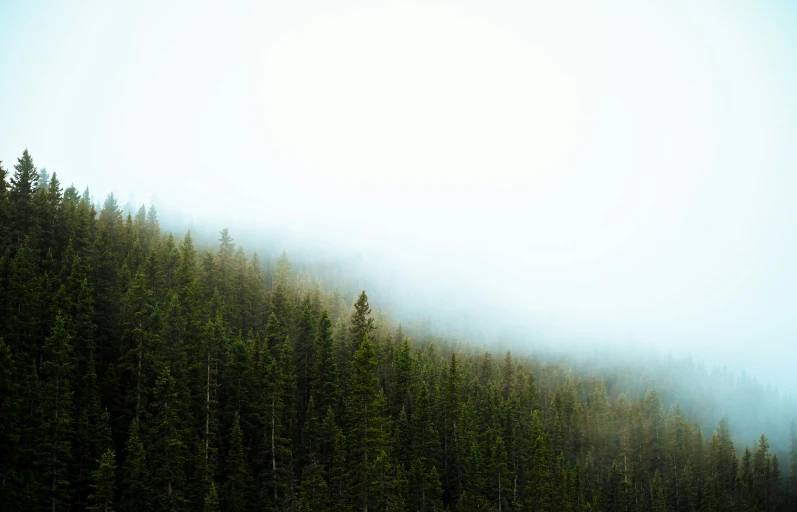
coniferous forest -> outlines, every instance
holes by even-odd
[[[765,435],[736,444],[726,419],[706,432],[676,403],[665,405],[660,389],[608,393],[606,378],[507,354],[495,354],[435,339],[415,340],[371,310],[365,290],[350,301],[324,286],[306,286],[296,279],[285,254],[273,266],[243,251],[224,228],[216,246],[204,251],[189,234],[161,231],[154,207],[125,215],[111,194],[100,208],[73,186],[63,188],[55,174],[38,172],[27,150],[11,169],[0,168],[0,509],[7,511],[264,511],[444,511],[797,511],[797,434],[792,424],[788,461],[774,454]]]

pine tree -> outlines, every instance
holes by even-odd
[[[369,507],[366,503],[365,510],[373,510],[379,512],[397,511],[402,510],[404,505],[401,492],[402,478],[400,468],[397,468],[391,463],[389,455],[384,451],[380,451],[377,456],[373,461],[370,469],[371,479],[369,493],[369,500],[373,505]]]
[[[727,417],[723,417],[720,422],[717,430],[711,440],[711,456],[713,463],[712,471],[714,476],[713,484],[717,487],[715,495],[719,501],[723,503],[723,506],[732,506],[733,497],[735,494],[735,486],[738,470],[738,462],[734,445],[731,436]]]
[[[279,339],[279,334],[275,333],[270,341],[273,345],[266,351],[263,363],[264,369],[264,429],[263,458],[270,461],[260,479],[264,486],[261,494],[267,506],[274,510],[280,510],[287,495],[291,478],[291,470],[290,465],[292,454],[290,439],[290,421],[294,396],[294,386],[295,380],[292,364],[291,346],[286,338]],[[279,331],[278,322],[273,314],[269,321],[275,331]]]
[[[339,382],[339,375],[335,351],[335,341],[332,336],[330,319],[327,311],[323,310],[319,318],[316,333],[316,340],[317,354],[313,371],[311,387],[317,410],[326,411],[330,406],[341,417],[343,400]]]
[[[75,499],[78,504],[84,505],[91,491],[90,483],[91,477],[105,451],[111,448],[112,442],[109,421],[109,415],[101,407],[100,391],[97,379],[94,354],[92,351],[87,358],[87,367],[81,388],[82,393],[79,400],[79,410],[76,428],[76,447],[75,454],[78,466],[75,484]]]
[[[156,321],[153,292],[148,288],[143,268],[139,268],[128,292],[125,301],[127,312],[126,328],[123,337],[123,354],[124,368],[129,376],[127,388],[128,402],[132,410],[132,414],[140,423],[142,412],[146,406],[147,388],[151,375],[154,371],[150,365],[152,352],[157,344]]]
[[[0,336],[0,483],[0,508],[11,511],[19,499],[16,488],[12,483],[18,482],[21,478],[18,468],[20,452],[21,424],[23,413],[20,392],[18,369],[9,347],[4,341]]]
[[[19,493],[17,497],[18,509],[32,511],[41,509],[40,496],[42,489],[47,489],[51,482],[47,480],[51,473],[42,470],[42,465],[50,460],[51,454],[47,452],[48,444],[44,431],[45,421],[43,394],[43,390],[35,362],[29,359],[28,370],[20,388],[20,398],[21,408],[25,416],[25,421],[20,426],[20,443],[18,461],[22,464],[19,469],[21,478]],[[46,508],[51,508],[51,503],[46,503]]]
[[[15,171],[10,181],[9,200],[12,206],[11,213],[11,232],[12,242],[18,245],[22,243],[24,237],[30,234],[35,234],[36,226],[36,218],[33,204],[39,178],[37,170],[27,149],[26,149],[14,167]]]
[[[589,377],[580,369],[507,354],[500,363],[489,353],[472,351],[444,336],[428,336],[417,326],[419,343],[411,344],[402,327],[376,323],[364,290],[352,306],[317,280],[326,271],[308,268],[297,275],[283,252],[272,274],[223,230],[218,244],[186,234],[181,244],[160,228],[154,207],[124,213],[112,194],[98,211],[93,198],[71,186],[63,190],[55,173],[37,172],[28,153],[19,159],[11,184],[0,166],[0,510],[316,510],[556,510],[765,511],[796,510],[797,434],[792,426],[790,468],[781,468],[787,449],[782,431],[772,430],[738,456],[726,418],[708,442],[694,419],[709,401],[700,389],[702,374],[688,395],[676,383],[655,391],[663,382],[690,381],[694,370],[673,363]],[[771,398],[763,387],[751,386],[749,395],[766,404]],[[746,433],[758,408],[734,419]],[[664,402],[685,401],[664,413]],[[742,392],[736,410],[750,403]],[[756,383],[738,379],[739,390]]]
[[[364,338],[370,334],[375,328],[373,324],[373,318],[371,318],[371,309],[368,303],[368,298],[364,290],[362,291],[354,305],[354,311],[351,317],[350,333],[352,338],[353,347],[356,352]]]
[[[10,218],[9,187],[7,179],[7,170],[3,168],[1,160],[0,163],[0,252],[4,251],[7,243],[8,243]]]
[[[335,428],[333,434],[329,459],[328,478],[329,497],[328,502],[330,507],[334,510],[349,511],[348,479],[346,461],[346,448],[347,440],[340,428]]]
[[[209,487],[208,493],[204,501],[204,512],[219,512],[219,502],[217,490],[214,482],[211,481]]]
[[[184,491],[185,481],[184,467],[187,456],[184,439],[183,427],[180,423],[178,395],[176,391],[176,383],[167,366],[161,371],[156,384],[153,403],[153,425],[151,430],[152,446],[151,456],[153,471],[152,486],[160,509],[173,511],[183,509],[185,505]]]
[[[652,480],[651,486],[652,500],[653,504],[652,508],[654,512],[666,512],[667,508],[666,506],[664,484],[658,471],[656,471]]]
[[[544,431],[538,411],[534,411],[530,433],[530,446],[528,452],[530,460],[527,465],[526,486],[526,507],[532,510],[552,510],[555,505],[555,497],[554,480],[552,472],[553,462],[553,457],[551,443],[548,434]]]
[[[394,376],[391,391],[391,415],[396,419],[401,410],[409,405],[409,395],[412,369],[411,350],[407,339],[403,338],[396,356],[394,366]]]
[[[371,499],[369,495],[370,485],[373,478],[373,465],[379,455],[388,450],[389,423],[385,415],[385,400],[377,374],[377,363],[373,345],[366,334],[354,358],[352,365],[352,398],[350,415],[353,421],[352,436],[353,449],[351,458],[356,492],[357,507],[367,511]]]
[[[246,509],[247,492],[248,482],[248,474],[244,454],[242,434],[240,424],[240,417],[237,411],[234,417],[230,444],[230,448],[226,463],[227,483],[227,503],[224,509],[236,512],[241,512]]]
[[[309,296],[302,301],[302,311],[299,318],[294,351],[294,365],[296,369],[297,383],[297,396],[296,407],[300,415],[299,423],[304,425],[305,415],[310,397],[312,374],[317,350],[315,345],[316,337],[316,323]]]
[[[70,494],[68,476],[69,465],[72,459],[72,440],[74,433],[74,427],[72,413],[72,392],[70,383],[74,366],[74,357],[71,345],[71,338],[66,330],[64,318],[59,315],[52,330],[52,334],[45,342],[41,376],[43,405],[42,409],[44,416],[42,426],[45,433],[45,450],[47,454],[47,461],[40,461],[46,468],[49,479],[43,497],[47,505],[52,511],[70,509]]]
[[[491,475],[490,482],[490,486],[494,491],[496,495],[495,502],[495,509],[499,511],[508,510],[507,505],[507,492],[511,481],[507,478],[508,474],[508,466],[507,461],[508,457],[505,445],[501,436],[497,436],[490,454],[490,471]]]
[[[116,488],[116,481],[115,472],[116,468],[114,451],[109,448],[103,454],[100,460],[98,469],[93,472],[94,483],[92,485],[94,492],[89,497],[89,501],[93,504],[88,508],[92,512],[113,512],[114,508],[113,506]]]
[[[302,512],[312,512],[329,510],[327,501],[329,495],[326,482],[323,475],[323,468],[318,461],[313,458],[303,469],[301,483],[299,491],[299,510]]]
[[[228,334],[225,328],[223,317],[223,311],[217,307],[215,318],[207,323],[202,335],[200,350],[201,363],[198,364],[200,379],[197,396],[201,397],[201,411],[198,415],[202,422],[202,439],[198,456],[198,474],[201,479],[201,495],[207,493],[207,487],[215,475],[217,467],[217,457],[218,447],[215,441],[217,437],[218,427],[218,405],[217,396],[222,350],[227,344]],[[214,303],[219,301],[218,295],[214,295]]]
[[[769,452],[770,445],[766,436],[762,434],[759,440],[757,449],[753,457],[753,481],[754,495],[757,506],[763,510],[769,510],[771,502],[770,488],[770,484],[772,476],[772,465],[771,456]]]
[[[443,450],[445,489],[448,496],[448,503],[458,503],[463,490],[462,444],[460,442],[460,430],[458,426],[461,404],[461,383],[462,379],[460,366],[455,353],[453,353],[446,374],[443,391]]]
[[[779,460],[777,455],[773,455],[771,462],[771,466],[770,479],[768,483],[768,488],[769,506],[775,510],[779,510],[781,505],[781,492],[782,479]]]

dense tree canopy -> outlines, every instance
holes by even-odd
[[[576,511],[750,511],[797,510],[797,429],[791,426],[791,453],[773,454],[765,434],[748,447],[735,445],[726,419],[709,436],[676,404],[666,407],[657,389],[608,389],[607,378],[508,354],[497,358],[488,352],[430,339],[411,341],[401,328],[374,316],[364,291],[342,307],[340,294],[295,276],[284,253],[269,274],[256,255],[248,256],[224,228],[215,249],[198,250],[189,232],[179,238],[160,229],[155,208],[123,213],[112,194],[98,211],[87,194],[70,187],[62,191],[55,174],[40,173],[26,150],[10,175],[0,165],[0,509],[19,511],[249,510]]]

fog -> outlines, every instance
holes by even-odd
[[[372,300],[406,323],[424,318],[468,337],[525,349],[549,345],[584,355],[611,349],[671,354],[747,372],[791,394],[797,387],[793,366],[797,358],[797,205],[793,199],[797,178],[797,125],[796,8],[789,3],[709,2],[625,2],[586,2],[189,2],[83,3],[43,2],[1,6],[0,156],[7,168],[28,147],[37,165],[101,199],[112,190],[122,204],[154,203],[170,227],[214,231],[228,226],[239,244],[253,250],[264,240],[298,261],[333,261],[367,284]]]

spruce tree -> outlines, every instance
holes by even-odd
[[[366,334],[354,358],[352,365],[352,395],[350,415],[352,419],[352,469],[357,507],[366,511],[372,498],[369,494],[371,481],[374,477],[374,463],[381,453],[387,450],[389,433],[388,422],[385,416],[385,400],[377,374],[377,363],[373,345]]]
[[[313,457],[307,465],[303,468],[301,483],[299,491],[299,512],[312,512],[329,510],[328,505],[328,499],[329,495],[323,469],[320,463]]]
[[[186,480],[184,470],[187,454],[184,438],[184,426],[180,423],[179,410],[179,397],[176,390],[176,383],[167,366],[160,372],[156,384],[153,403],[153,424],[151,430],[151,457],[153,470],[152,486],[158,506],[161,510],[177,511],[185,508],[184,488]]]
[[[90,512],[113,512],[116,487],[116,481],[115,472],[116,468],[114,451],[109,448],[103,454],[100,460],[98,469],[93,472],[94,483],[92,485],[94,492],[88,497],[91,504],[89,508]]]
[[[7,180],[7,170],[2,165],[2,161],[0,161],[0,252],[4,251],[8,242],[10,223],[9,214],[10,216],[9,188],[9,184]]]
[[[397,418],[401,409],[409,406],[410,400],[409,392],[410,388],[412,367],[411,352],[408,339],[403,337],[395,358],[393,381],[391,391],[391,413],[394,418]]]
[[[204,501],[203,512],[219,512],[219,502],[218,493],[214,482],[211,481],[208,489],[208,493]]]
[[[72,444],[74,433],[74,426],[72,413],[73,395],[70,383],[74,366],[74,357],[71,345],[71,338],[66,329],[64,318],[59,315],[56,319],[51,336],[45,341],[41,375],[43,421],[42,426],[44,433],[44,446],[47,456],[45,460],[39,461],[48,477],[42,497],[47,507],[54,511],[69,509],[71,496],[68,477],[69,466],[72,460]]]
[[[226,463],[227,483],[227,497],[225,509],[234,512],[241,512],[245,510],[246,506],[248,482],[248,474],[244,454],[242,434],[240,424],[240,417],[237,411],[234,417],[230,441],[230,448]]]
[[[352,337],[353,349],[356,351],[366,336],[368,336],[375,328],[373,324],[373,318],[371,318],[371,309],[368,303],[368,298],[364,290],[362,291],[354,305],[354,311],[351,317],[351,325],[349,331]]]
[[[458,503],[463,490],[463,474],[462,455],[464,447],[460,441],[461,435],[458,423],[460,411],[462,405],[460,388],[462,379],[460,365],[454,352],[451,357],[450,364],[446,372],[443,390],[443,412],[443,453],[445,488],[449,503]]]
[[[14,167],[15,171],[10,181],[9,200],[11,204],[11,241],[17,245],[21,244],[25,236],[36,233],[36,218],[33,204],[39,178],[37,170],[27,149],[25,149],[22,156]]]
[[[494,508],[499,511],[507,510],[507,496],[511,487],[511,482],[508,477],[508,455],[502,437],[497,435],[490,454],[490,471],[491,475],[490,482],[490,487],[495,493],[495,503]]]
[[[15,485],[22,477],[19,473],[19,465],[21,432],[23,413],[20,392],[20,379],[19,370],[9,347],[0,336],[0,483],[0,508],[12,510],[14,505],[19,502],[18,492]]]

